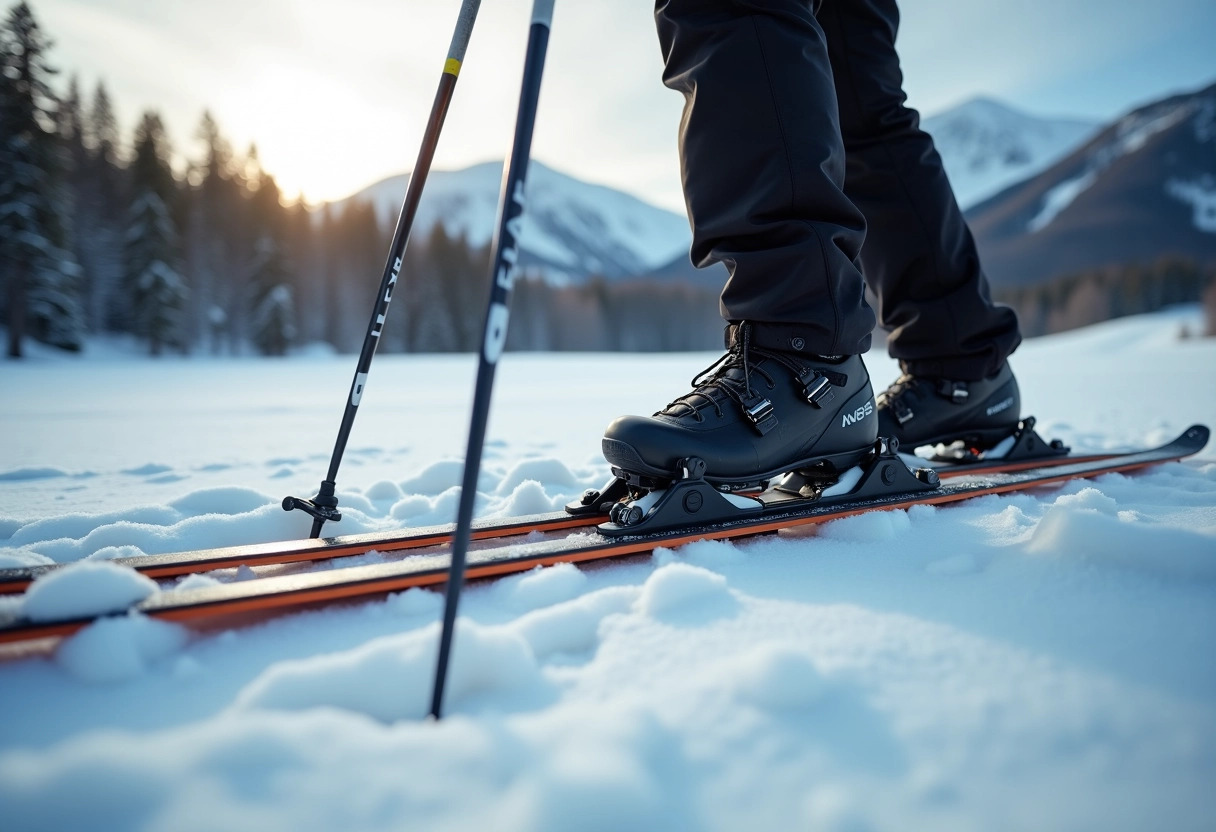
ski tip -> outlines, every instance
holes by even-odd
[[[1188,428],[1183,434],[1183,438],[1190,442],[1198,444],[1200,449],[1206,446],[1210,438],[1210,430],[1206,425],[1196,424]]]

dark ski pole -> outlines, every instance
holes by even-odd
[[[505,163],[494,241],[490,290],[477,374],[456,527],[451,546],[451,561],[446,589],[444,616],[430,712],[433,718],[440,719],[457,609],[463,582],[477,487],[496,366],[504,348],[508,328],[510,296],[517,276],[516,263],[525,197],[525,185],[531,144],[554,5],[554,0],[534,0],[514,139],[510,154]]]
[[[338,471],[366,384],[371,364],[378,346],[413,224],[480,5],[481,0],[463,0],[452,40],[414,169],[410,175],[406,194],[396,226],[391,246],[337,437],[326,477],[322,482],[316,496],[311,500],[288,496],[282,502],[284,511],[301,510],[314,517],[310,537],[318,538],[325,521],[339,521],[341,517],[335,492]]]

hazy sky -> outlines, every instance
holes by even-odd
[[[289,195],[302,190],[310,200],[339,199],[383,177],[412,167],[451,35],[460,0],[205,0],[30,0],[35,14],[55,42],[51,62],[62,70],[59,87],[75,72],[87,97],[102,79],[113,96],[125,137],[145,108],[162,112],[177,152],[197,156],[195,132],[204,108],[209,108],[238,152],[256,141],[262,162]],[[1216,81],[1216,3],[1211,0],[926,0],[904,3],[899,45],[911,105],[930,115],[978,94],[994,96],[1035,114],[1112,118],[1137,103]],[[683,99],[664,88],[650,0],[558,0],[534,146],[534,157],[582,178],[620,187],[658,204],[682,211],[674,138]],[[510,143],[531,0],[485,0],[437,154],[436,167],[451,168],[502,156]]]

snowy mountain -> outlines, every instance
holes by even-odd
[[[1173,96],[1129,112],[1043,172],[974,207],[968,216],[988,272],[995,284],[1020,285],[1044,281],[1056,276],[1116,264],[1152,262],[1165,255],[1185,257],[1200,263],[1216,263],[1216,84],[1197,92]]]
[[[1082,120],[1040,118],[1020,112],[992,99],[979,97],[938,115],[923,119],[922,128],[932,135],[960,205],[967,208],[1011,185],[1041,171],[1067,154],[1096,132],[1099,127],[1097,123]]]
[[[532,160],[527,185],[528,201],[521,241],[523,268],[538,269],[553,283],[581,282],[592,274],[611,278],[638,275],[669,261],[688,249],[690,234],[685,218],[612,188],[583,182]],[[457,171],[431,171],[414,226],[414,237],[423,237],[440,220],[450,234],[464,234],[472,245],[486,244],[493,233],[502,174],[500,162],[488,162]],[[347,199],[372,201],[382,222],[395,222],[408,184],[408,175],[397,175],[377,183]]]
[[[1157,257],[1164,251],[1209,251],[1216,239],[1209,229],[1216,226],[1216,153],[1212,152],[1213,95],[1210,90],[1142,108],[1102,130],[1085,120],[1037,118],[987,98],[977,98],[922,122],[933,136],[960,202],[969,212],[991,275],[997,284],[1034,281],[1099,262]],[[724,269],[695,270],[688,261],[690,234],[686,218],[612,188],[586,183],[533,161],[522,243],[524,268],[540,271],[551,284],[580,283],[590,275],[719,286],[725,278]],[[432,171],[413,232],[423,238],[437,222],[476,245],[488,242],[494,228],[502,163],[490,162],[457,171]],[[348,198],[373,202],[383,223],[395,220],[408,182],[408,175],[390,177]],[[1044,232],[1048,225],[1086,229],[1081,239]],[[1185,147],[1172,145],[1174,134],[1193,136]],[[1106,186],[1117,180],[1128,186]]]

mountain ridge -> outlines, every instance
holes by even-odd
[[[1166,255],[1216,265],[1216,83],[1197,91],[1176,94],[1126,112],[1069,154],[1038,174],[1012,185],[972,207],[967,215],[988,274],[995,286],[1041,283],[1065,274],[1123,264],[1150,262]]]
[[[1027,259],[1018,252],[1042,248],[1026,234],[1056,234],[1051,228],[1062,219],[1072,223],[1078,197],[1090,203],[1085,170],[1109,172],[1099,164],[1074,171],[1071,178],[1059,178],[1085,149],[1123,129],[1123,147],[1136,151],[1156,134],[1127,120],[1180,96],[1139,107],[1104,126],[1082,119],[1035,117],[988,96],[979,96],[923,120],[924,128],[933,135],[959,201],[973,225],[984,262],[995,286],[1041,279],[1095,261],[1072,252],[1055,264],[1047,253]],[[525,272],[556,286],[585,283],[591,276],[720,287],[726,276],[722,266],[698,270],[689,262],[690,231],[685,217],[610,186],[587,183],[534,159],[530,165],[527,207],[521,239],[521,265]],[[496,217],[502,163],[491,160],[455,171],[432,171],[415,221],[414,236],[426,235],[438,221],[454,236],[463,235],[472,246],[489,242]],[[399,209],[408,181],[408,173],[380,180],[335,205],[371,201],[382,224],[390,224]],[[1175,224],[1185,224],[1181,209],[1189,199],[1200,224],[1207,220],[1208,187],[1202,174],[1177,178],[1167,195]],[[1107,222],[1100,205],[1091,205],[1094,223]],[[1110,245],[1108,233],[1080,248]],[[1053,183],[1028,196],[1035,183]],[[1147,248],[1141,245],[1129,254],[1143,255]],[[1116,163],[1120,154],[1106,152]]]

